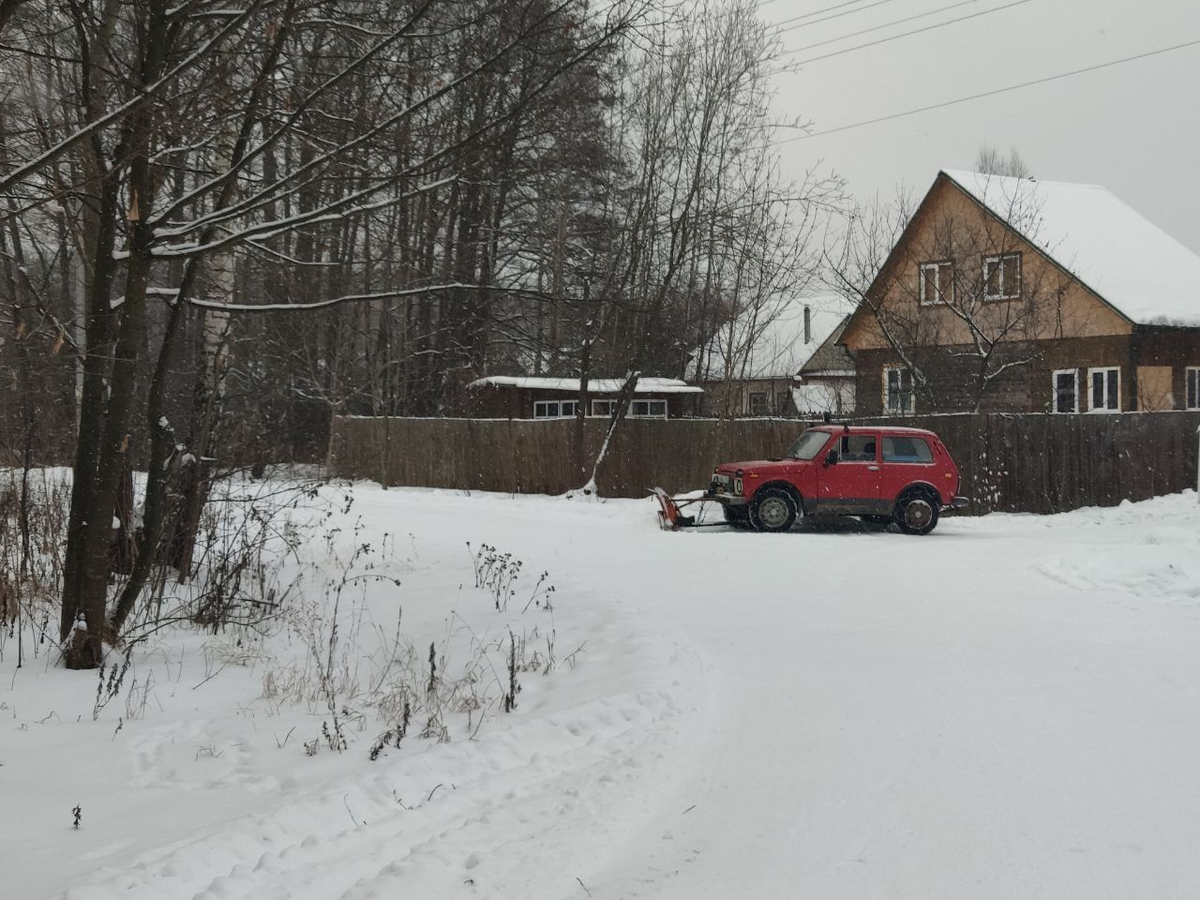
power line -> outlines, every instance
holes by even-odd
[[[791,63],[790,66],[801,66],[890,42],[923,33],[1027,4],[1033,0],[1017,0],[1006,4],[925,26],[905,32],[806,59],[797,63]]]
[[[1199,45],[1200,39],[1194,40],[1078,69],[968,96],[941,102],[902,112],[887,115],[846,125],[782,139],[774,143],[778,145],[841,132],[897,119],[1006,93],[1116,66]]]
[[[960,2],[903,18],[886,23],[800,47],[786,52],[798,52],[815,48],[881,30],[969,5],[977,4],[981,0],[960,0]]]
[[[859,5],[863,0],[849,0],[849,2],[844,2],[786,19],[774,24],[776,36],[785,33],[860,12],[896,1],[894,0],[879,0],[863,5]],[[850,5],[856,5],[856,8],[845,10],[820,18],[812,18],[825,13],[840,9]],[[800,21],[810,19],[812,21]]]

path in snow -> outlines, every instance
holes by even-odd
[[[517,714],[487,722],[475,741],[420,745],[371,765],[364,757],[368,733],[342,758],[281,751],[267,730],[222,724],[219,708],[128,727],[129,788],[142,818],[138,843],[111,842],[102,869],[25,873],[30,891],[71,883],[70,898],[390,898],[401,894],[509,898],[949,897],[1152,898],[1192,896],[1200,878],[1200,788],[1193,773],[1200,746],[1200,510],[1194,493],[1116,509],[1052,517],[947,518],[928,539],[856,530],[784,535],[657,532],[651,506],[359,488],[356,512],[373,526],[412,529],[431,573],[451,565],[465,540],[491,542],[552,573],[557,589],[556,631],[571,645],[587,640],[576,669],[528,679]],[[204,761],[186,750],[207,737],[239,751]],[[176,811],[156,835],[152,791]],[[199,798],[191,830],[172,825],[191,796]],[[262,793],[217,803],[238,784]],[[78,833],[46,848],[60,857]]]

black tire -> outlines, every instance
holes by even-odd
[[[734,529],[743,530],[750,529],[750,525],[747,506],[733,506],[722,503],[722,510],[724,518],[727,524]]]
[[[940,512],[940,502],[928,491],[915,490],[904,494],[897,503],[894,518],[901,529],[906,533],[912,535],[926,535],[933,531],[937,524]]]
[[[788,491],[781,488],[766,488],[758,491],[749,507],[749,522],[756,531],[778,533],[786,532],[791,529],[798,516],[797,499]]]

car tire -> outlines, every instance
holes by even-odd
[[[940,503],[928,491],[912,491],[901,497],[896,506],[894,517],[901,530],[910,535],[926,535],[933,531],[939,519]]]
[[[749,507],[748,514],[749,522],[756,531],[776,533],[788,532],[798,517],[798,506],[796,498],[788,491],[781,488],[766,488],[758,491]]]
[[[722,510],[725,521],[730,527],[739,530],[745,530],[751,527],[749,522],[748,509],[746,506],[740,506],[722,505]]]

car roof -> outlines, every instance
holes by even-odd
[[[897,426],[822,424],[813,429],[829,432],[847,432],[851,433],[864,432],[911,436],[936,437],[935,433],[929,430],[912,427]]]

